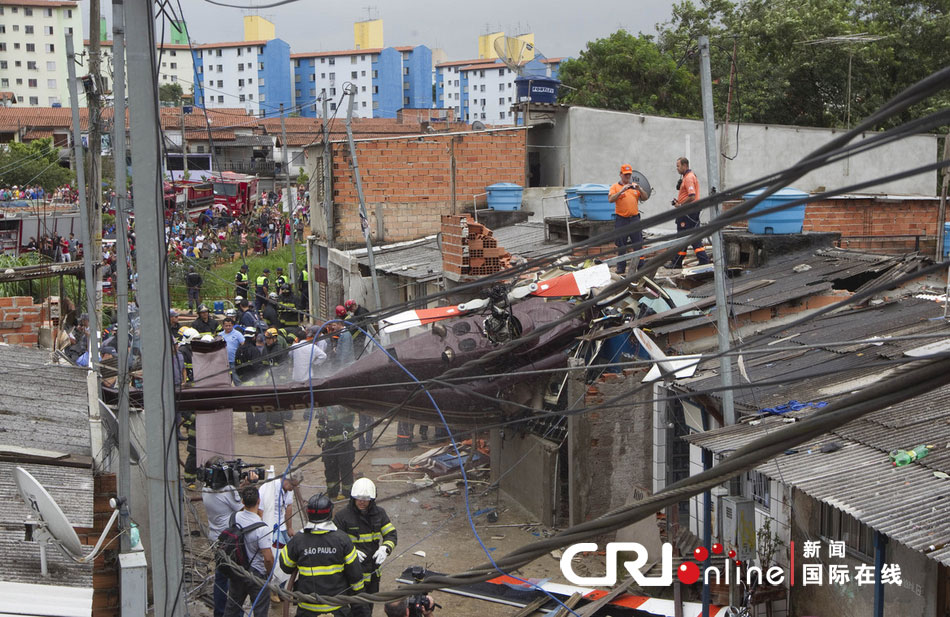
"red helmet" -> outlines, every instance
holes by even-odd
[[[347,312],[346,308],[342,305],[337,305],[335,311],[337,318],[342,318],[346,316]]]
[[[344,305],[347,309],[351,310],[357,306],[357,304],[354,299],[350,299],[345,301]]]

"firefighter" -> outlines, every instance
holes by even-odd
[[[308,523],[299,533],[295,534],[280,552],[279,563],[281,570],[288,574],[297,573],[294,591],[304,594],[331,595],[355,595],[363,590],[363,576],[356,550],[347,534],[336,527],[332,521],[333,503],[327,496],[321,493],[310,498],[306,507]],[[319,603],[299,602],[297,617],[308,617],[323,614],[344,614],[349,613],[339,605]]]
[[[283,286],[288,284],[287,278],[284,275],[282,267],[276,267],[275,285],[277,289],[281,289]]]
[[[277,307],[279,319],[283,326],[291,330],[296,328],[300,322],[300,316],[289,285],[284,284],[280,290]]]
[[[353,484],[349,504],[335,514],[334,522],[338,529],[345,532],[352,541],[362,565],[364,592],[375,593],[379,591],[380,574],[379,568],[394,549],[397,541],[396,530],[384,509],[378,506],[375,501],[377,494],[375,484],[368,478],[360,478]],[[352,605],[352,617],[370,617],[374,608],[370,605]]]
[[[270,272],[269,268],[265,268],[260,276],[257,277],[255,281],[255,308],[259,313],[264,304],[269,292],[269,288],[270,284],[269,277]]]
[[[322,409],[318,419],[319,426],[317,434],[322,449],[327,489],[327,493],[332,500],[350,498],[353,481],[353,464],[355,460],[355,450],[350,435],[354,433],[354,414],[340,405],[334,405]]]

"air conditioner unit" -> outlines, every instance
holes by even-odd
[[[744,561],[754,558],[756,554],[756,538],[755,509],[753,500],[745,497],[727,495],[720,498],[719,509],[722,542],[727,549],[734,549],[737,554],[737,558]]]

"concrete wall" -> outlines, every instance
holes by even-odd
[[[557,444],[533,434],[524,434],[509,430],[492,429],[491,434],[491,475],[492,483],[500,479],[499,488],[522,506],[538,521],[547,526],[555,526],[555,513],[557,505],[555,497],[556,477]]]
[[[884,585],[885,617],[902,617],[907,615],[936,616],[938,564],[918,552],[911,550],[892,540],[887,544],[885,563],[900,564],[903,585]],[[838,614],[859,616],[873,614],[873,585],[856,585],[853,574],[857,564],[873,564],[873,560],[867,561],[856,558],[849,553],[846,558],[827,558],[827,542],[822,541],[822,560],[825,564],[836,563],[848,566],[852,574],[850,583],[843,585],[815,585],[803,586],[799,585],[800,565],[796,577],[796,584],[791,590],[791,615],[826,615],[829,607],[847,607],[847,611]],[[792,527],[792,540],[796,542],[797,563],[815,563],[813,559],[801,559],[801,547],[804,540],[818,540],[820,508],[819,502],[796,490],[793,497],[794,523]],[[826,577],[829,570],[825,566],[824,571]]]
[[[616,181],[620,163],[630,163],[650,180],[656,196],[650,203],[667,205],[674,194],[678,176],[674,164],[677,157],[687,156],[700,181],[704,195],[707,182],[702,121],[659,117],[571,106],[566,115],[558,114],[557,123],[568,123],[568,144],[569,169],[566,185],[590,182],[609,183]],[[735,160],[723,162],[724,186],[732,186],[790,166],[812,151],[833,139],[841,131],[794,127],[742,124],[737,147],[735,141],[735,126],[730,129],[729,154],[736,154]],[[844,186],[881,177],[899,170],[935,162],[937,154],[936,135],[917,135],[815,171],[792,183],[795,188],[810,192]],[[901,180],[879,185],[866,191],[895,194],[936,195],[936,171]]]

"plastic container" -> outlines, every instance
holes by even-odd
[[[524,76],[515,79],[515,83],[518,101],[528,99],[534,103],[543,103],[552,104],[556,103],[558,91],[561,82],[557,79],[541,76]]]
[[[806,198],[810,195],[795,188],[785,187],[769,196],[751,210],[748,222],[748,229],[750,233],[761,234],[798,234],[802,232],[806,206],[803,204],[761,216],[753,216],[753,213],[777,206],[786,203]],[[762,193],[763,189],[742,195],[747,200],[757,196]]]
[[[599,184],[584,184],[577,187],[577,192],[580,199],[581,208],[583,217],[592,220],[597,220],[602,221],[611,220],[614,216],[615,210],[615,206],[608,201],[609,189],[609,185]]]
[[[489,207],[494,210],[503,211],[516,211],[521,209],[522,202],[523,188],[519,185],[511,183],[497,183],[486,187],[488,195],[487,199]]]
[[[573,218],[581,218],[583,215],[580,200],[577,191],[579,187],[577,186],[565,188],[565,197],[569,215]]]
[[[213,303],[213,307],[214,313],[218,313],[219,314],[224,312],[224,302],[222,301],[214,301]]]

